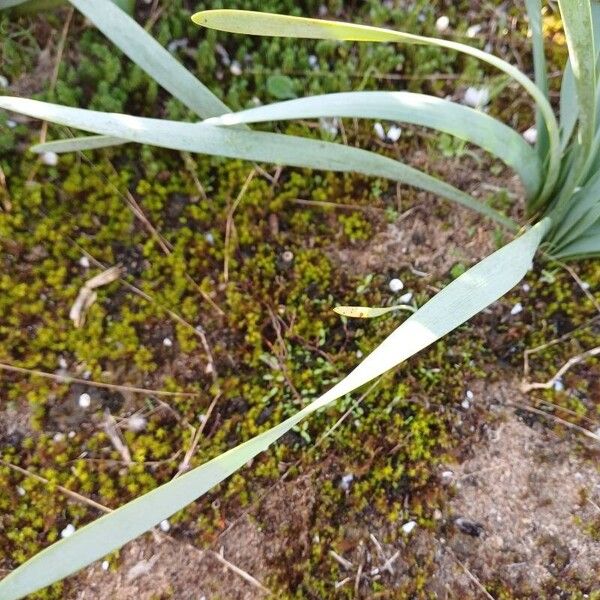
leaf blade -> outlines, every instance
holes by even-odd
[[[368,118],[400,121],[439,130],[479,146],[498,157],[518,173],[528,191],[528,196],[533,196],[540,187],[541,164],[536,154],[519,133],[496,119],[482,112],[457,103],[427,95],[408,92],[384,92],[370,91],[328,94],[275,103],[214,118],[206,121],[218,125],[232,125],[295,119],[330,117]]]
[[[367,151],[348,146],[293,136],[213,126],[201,123],[194,124],[172,121],[153,119],[67,107],[33,100],[10,97],[0,97],[0,107],[41,119],[99,134],[117,137],[140,143],[187,151],[262,162],[343,172],[353,171],[406,183],[441,196],[477,211],[514,230],[516,226],[514,222],[487,205],[476,200],[467,194],[446,183],[398,161]]]

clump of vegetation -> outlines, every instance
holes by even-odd
[[[86,347],[87,335],[69,328],[66,319],[55,328],[52,324],[37,324],[34,317],[47,307],[38,301],[32,305],[33,326],[37,334],[38,355],[28,354],[25,366],[54,363],[66,348],[75,348],[78,359],[84,361],[94,377],[101,377],[104,361],[131,361],[144,382],[158,370],[158,365],[172,346],[164,343],[158,352],[156,341],[173,340],[186,353],[193,356],[200,347],[206,353],[199,337],[182,324],[157,332],[156,308],[162,306],[176,307],[184,320],[195,324],[201,321],[202,330],[209,331],[211,321],[216,323],[223,317],[218,313],[206,318],[198,305],[195,284],[217,305],[221,304],[238,334],[231,347],[243,346],[242,358],[249,372],[231,376],[216,388],[214,383],[202,387],[205,409],[209,407],[209,395],[218,393],[239,394],[241,398],[233,412],[249,416],[233,418],[215,433],[210,445],[198,452],[197,459],[203,466],[83,529],[56,546],[63,563],[72,571],[74,564],[82,565],[109,551],[98,543],[105,535],[103,527],[121,519],[134,523],[139,533],[166,516],[163,502],[165,498],[170,513],[224,479],[224,473],[231,472],[288,430],[296,432],[295,444],[301,447],[314,442],[315,434],[309,422],[300,423],[301,418],[332,401],[336,394],[328,393],[314,404],[306,404],[337,379],[340,366],[347,367],[353,363],[353,352],[342,351],[349,333],[339,331],[335,316],[323,317],[322,307],[333,303],[328,294],[330,289],[344,289],[345,283],[341,281],[327,258],[315,248],[315,242],[329,229],[315,217],[321,214],[321,209],[313,211],[316,223],[303,214],[282,211],[299,189],[306,193],[310,190],[315,202],[324,202],[323,193],[313,174],[299,171],[292,173],[279,194],[263,180],[255,179],[247,185],[243,201],[246,210],[241,214],[231,213],[223,208],[231,208],[236,192],[245,182],[249,165],[237,162],[224,164],[217,160],[203,165],[205,180],[211,181],[210,190],[218,200],[212,210],[195,203],[186,205],[180,201],[181,196],[202,197],[191,172],[183,177],[171,163],[179,159],[166,154],[153,154],[141,177],[137,171],[119,170],[118,175],[109,164],[90,170],[75,161],[61,162],[57,172],[66,171],[62,190],[52,183],[47,186],[26,186],[26,178],[17,196],[27,198],[43,225],[36,231],[40,241],[54,243],[53,256],[41,256],[42,268],[39,272],[44,285],[56,290],[60,303],[66,308],[77,293],[77,285],[66,286],[68,271],[63,264],[64,252],[77,261],[82,249],[108,263],[118,262],[129,263],[129,277],[142,275],[141,290],[152,299],[136,297],[131,307],[120,305],[120,314],[126,318],[120,322],[100,305],[93,306],[89,312],[87,331],[109,341],[105,348]],[[490,271],[506,270],[507,259],[514,272],[485,290],[478,302],[438,330],[438,320],[429,321],[425,310],[417,315],[394,334],[394,340],[415,324],[432,325],[435,337],[420,336],[420,345],[427,345],[448,329],[459,324],[475,312],[480,303],[484,306],[510,287],[526,269],[544,235],[551,244],[547,250],[567,257],[594,253],[595,206],[589,187],[575,188],[590,174],[588,160],[592,147],[582,135],[582,124],[577,139],[563,131],[566,152],[561,172],[557,172],[552,152],[556,150],[558,130],[553,130],[550,115],[542,110],[541,115],[547,119],[549,137],[545,149],[542,131],[539,127],[539,149],[541,160],[534,161],[535,168],[525,173],[523,165],[516,161],[512,166],[520,167],[529,192],[529,206],[532,214],[538,215],[545,208],[550,216],[496,255],[479,270],[452,273],[456,278],[454,292],[464,303],[462,296],[467,291],[476,295],[480,290],[470,287],[469,278],[481,274],[487,277]],[[356,432],[356,442],[350,437],[344,443],[350,446],[360,441],[360,446],[368,450],[368,440],[385,431],[390,437],[389,444],[399,431],[404,431],[412,440],[405,453],[373,463],[373,474],[366,483],[355,487],[350,500],[356,510],[366,509],[365,498],[372,493],[374,506],[383,511],[400,486],[409,481],[415,490],[428,482],[435,459],[434,454],[449,442],[444,436],[445,424],[440,419],[417,407],[409,401],[407,390],[391,378],[383,386],[380,398],[390,396],[390,410],[367,413],[362,425]],[[170,448],[188,444],[191,430],[182,425],[197,417],[190,400],[182,398],[173,406],[183,420],[177,428],[168,428],[168,419],[157,410],[144,433],[126,432],[126,440],[136,462],[145,461],[157,466],[148,473],[142,468],[133,467],[118,485],[118,495],[111,477],[90,480],[85,464],[71,447],[72,457],[53,439],[44,441],[57,464],[73,464],[73,477],[65,480],[66,486],[88,494],[99,493],[109,506],[124,499],[133,498],[154,488],[174,466],[169,460]],[[40,151],[61,151],[75,148],[84,149],[91,143],[97,145],[113,145],[123,140],[142,141],[183,150],[198,150],[195,140],[181,147],[163,141],[168,138],[157,123],[141,123],[142,138],[127,129],[125,121],[116,119],[109,130],[96,128],[93,115],[89,120],[80,113],[60,112],[38,115],[110,137],[60,142],[40,147]],[[122,199],[118,190],[128,185],[130,181],[136,181],[136,190],[152,222],[159,225],[167,224],[173,230],[167,241],[172,248],[162,257],[157,239],[146,239],[147,232],[136,231],[136,239],[144,251],[133,256],[125,250],[130,244],[124,243],[131,235],[133,214],[122,210]],[[279,118],[274,111],[292,109],[294,116],[345,116],[327,106],[318,114],[297,112],[298,107],[311,106],[300,100],[295,104],[246,111],[215,123],[198,125],[198,132],[214,135],[213,144],[221,140],[252,139],[253,133],[239,129],[230,131],[226,128],[234,124]],[[387,171],[389,163],[370,158],[375,166],[355,170],[409,181],[468,205],[510,227],[515,226],[503,213],[449,187],[439,186],[427,176],[422,177],[409,170]],[[419,358],[415,364],[422,376],[416,389],[426,389],[443,381],[450,385],[452,376],[444,357],[444,343],[437,345],[435,354],[427,356],[428,365]],[[39,575],[42,561],[53,555],[48,553],[30,562],[4,581],[13,597],[52,580]],[[352,244],[367,239],[370,233],[368,224],[358,211],[350,215],[336,217],[339,234]],[[369,335],[365,335],[366,325],[345,324],[360,352],[366,352],[371,346],[369,340],[388,332],[393,321],[387,320],[369,325]],[[366,369],[351,385],[337,384],[335,393],[341,395],[381,372],[402,358],[390,354],[383,345],[383,350],[374,354],[371,363],[383,361],[374,371]],[[186,264],[199,273],[213,271],[225,261],[236,271],[240,285],[221,287],[220,277],[206,278],[198,282],[189,282]],[[561,199],[575,197],[579,215],[567,233],[577,231],[579,236],[567,240],[564,236],[564,222],[560,219]],[[238,478],[232,478],[223,496],[243,505],[250,501],[248,483]],[[278,474],[277,460],[284,460],[290,450],[284,446],[278,448],[276,457],[267,459],[256,472],[257,477],[276,478]],[[29,235],[29,224],[24,222],[23,215],[10,213],[7,222],[8,238],[14,241],[18,231],[24,241]],[[74,222],[80,215],[72,216],[64,205],[64,193],[79,201],[89,202],[88,221]],[[40,406],[40,419],[44,413],[50,388],[35,381],[30,397],[31,402]],[[26,553],[13,555],[13,560],[18,563],[35,551],[36,527],[12,543],[26,545]],[[278,339],[277,330],[281,323],[298,319],[295,332],[299,342],[294,344]],[[21,285],[9,301],[10,308],[15,311],[13,323],[22,324],[22,316],[16,304],[32,292]],[[90,238],[89,234],[99,218],[112,225],[106,239]],[[227,225],[222,222],[223,214],[234,214],[237,234],[232,241],[221,236]],[[212,108],[201,116],[219,115],[219,102],[203,88],[197,88],[203,101],[209,99]],[[466,369],[475,369],[473,357],[482,350],[476,347],[467,351],[463,348],[460,360]],[[290,246],[290,241],[302,233],[312,239],[313,248],[306,250],[302,245]],[[302,157],[298,166],[336,168],[332,162],[316,163],[312,157]],[[365,185],[359,175],[344,175],[342,188],[354,189],[357,183]],[[85,452],[99,451],[107,440],[99,433],[97,439],[88,441]],[[309,350],[315,346],[323,353],[335,351],[342,358],[333,363],[321,354],[316,358]],[[264,160],[265,154],[238,154],[238,150],[224,152],[222,147],[215,153]],[[340,490],[326,488],[323,493],[323,500],[329,495],[331,506],[340,501]],[[16,334],[25,338],[10,342],[23,353],[29,341],[25,330]],[[28,579],[27,588],[21,588],[23,573],[31,567],[40,579]],[[383,295],[380,289],[366,295],[365,302],[380,303]],[[269,365],[272,372],[260,379],[252,374],[262,364]],[[399,502],[390,513],[390,518],[397,519],[407,510]],[[116,548],[133,535],[129,531],[126,537],[109,539],[111,548]],[[298,374],[290,381],[290,374],[299,365],[307,365],[306,375]],[[95,104],[92,99],[90,107],[108,110],[123,109],[109,104]],[[74,509],[65,521],[76,520],[84,514],[82,509]],[[177,88],[176,81],[161,80],[161,84],[172,92]],[[266,134],[256,139],[276,142],[275,134]],[[56,525],[47,539],[57,538],[61,525]],[[554,175],[563,187],[555,188],[548,182]],[[55,218],[64,215],[61,229],[54,228]],[[350,286],[346,289],[347,301],[352,301],[355,294]],[[75,4],[86,10],[91,10],[87,3],[78,0]],[[19,457],[12,453],[6,462],[19,462]],[[66,551],[80,562],[65,561]],[[52,218],[44,219],[49,206],[53,207]],[[14,289],[13,281],[5,280],[5,289]],[[228,367],[218,363],[212,366],[221,372]],[[49,307],[57,305],[52,299],[43,298]],[[73,229],[81,234],[73,240],[69,238]],[[530,159],[534,155],[515,142]],[[355,154],[355,159],[367,160],[366,154]],[[269,319],[260,319],[266,305]],[[5,106],[17,107],[14,100],[7,100]],[[540,96],[536,95],[540,107],[547,108]],[[288,138],[280,142],[287,145],[290,139],[300,145],[296,138]],[[258,433],[241,447],[236,444]],[[184,134],[184,128],[174,131],[174,137]],[[10,479],[13,472],[7,468],[3,475]],[[209,355],[203,355],[204,364],[211,364]],[[157,509],[154,498],[161,498],[161,508]],[[61,572],[53,571],[51,578],[61,577]],[[579,246],[572,246],[584,240],[584,253]],[[331,160],[327,155],[317,155],[320,160]],[[428,515],[419,513],[419,517],[426,523]],[[152,63],[141,67],[152,72]],[[583,77],[576,74],[576,80],[581,86]],[[32,269],[27,269],[22,278],[30,276]],[[318,583],[311,582],[312,590],[318,590]],[[215,513],[213,529],[220,520]],[[246,281],[252,281],[252,289],[242,283]],[[190,100],[190,95],[183,94],[182,101]],[[64,114],[73,115],[73,120],[65,119]],[[117,286],[106,291],[114,295]],[[233,448],[229,453],[221,454],[225,448]],[[114,238],[125,240],[122,247]],[[179,367],[182,373],[186,372],[186,364]],[[51,506],[47,509],[54,514],[57,508]],[[265,243],[265,235],[271,235],[272,239]],[[56,340],[52,337],[55,332],[61,332]],[[305,149],[317,149],[316,145],[309,145]],[[446,303],[437,305],[448,311]],[[289,133],[299,133],[291,126]],[[316,246],[321,247],[325,243],[322,239]],[[76,77],[86,74],[84,68]],[[211,166],[218,174],[209,173]],[[395,348],[395,341],[386,347]],[[211,151],[205,145],[201,151]],[[139,267],[151,259],[151,264]],[[227,347],[219,348],[227,354]],[[277,396],[282,402],[272,401]],[[30,246],[23,241],[24,249]],[[592,236],[585,233],[592,229]]]

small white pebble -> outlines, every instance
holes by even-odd
[[[163,345],[166,347],[172,347],[173,343],[171,339],[167,337],[163,339]]]
[[[159,525],[160,529],[164,532],[168,532],[169,531],[171,527],[170,522],[166,519],[162,521],[161,521]]]
[[[17,122],[11,119],[8,119],[6,122],[7,127],[8,127],[12,129],[16,127],[17,126]]]
[[[563,391],[564,389],[564,384],[562,380],[561,379],[557,379],[553,382],[553,386],[552,386],[555,391]]]
[[[401,303],[406,304],[410,302],[411,301],[413,297],[413,293],[412,292],[408,292],[399,297],[400,304]]]
[[[109,567],[109,562],[108,560],[104,560],[101,565],[102,570],[107,571],[108,571]]]
[[[393,293],[397,293],[402,290],[404,286],[403,282],[399,279],[398,278],[394,278],[389,281],[389,288]]]
[[[90,406],[91,402],[91,396],[87,393],[83,393],[79,396],[78,403],[81,408],[87,408]]]
[[[467,37],[472,38],[476,36],[481,30],[482,26],[478,24],[471,26],[467,29]]]
[[[204,239],[211,245],[215,244],[214,243],[214,237],[212,233],[210,232],[208,232],[204,234]]]
[[[523,284],[522,289],[525,293],[528,293],[530,290],[531,289],[529,285],[529,284],[524,283],[526,284]]]
[[[68,434],[68,438],[71,439],[73,439],[76,435],[75,431],[70,431]]]
[[[338,134],[339,127],[339,123],[338,119],[334,118],[319,118],[319,127],[322,132],[334,137]]]
[[[86,256],[82,256],[79,260],[79,265],[84,268],[87,269],[90,267],[90,262],[88,257]]]
[[[59,367],[62,369],[66,369],[68,366],[66,359],[64,357],[60,356],[58,360]]]
[[[53,436],[53,440],[56,444],[65,440],[65,436],[64,433],[57,433]]]
[[[45,152],[41,155],[41,159],[42,163],[48,166],[56,166],[58,163],[58,157],[57,153],[53,152]]]
[[[413,531],[417,524],[416,521],[408,521],[407,523],[403,524],[401,529],[405,534],[409,534]]]
[[[63,538],[67,538],[71,536],[75,533],[76,530],[74,526],[75,525],[69,524],[61,531],[61,537]]]
[[[465,399],[461,402],[461,404],[462,408],[466,410],[470,408],[470,404],[469,400]]]
[[[363,356],[363,352],[361,350],[357,350],[356,353],[357,358],[362,358]]]
[[[22,487],[21,486],[17,486],[16,489],[19,496],[23,496],[26,494],[26,490]]]
[[[465,91],[464,98],[464,102],[465,104],[474,108],[480,108],[484,107],[488,104],[490,99],[489,94],[489,90],[486,88],[480,88],[470,87]]]
[[[387,139],[391,142],[396,142],[401,137],[402,129],[396,125],[392,125],[388,130],[387,135]]]
[[[521,303],[519,302],[512,307],[510,314],[514,316],[519,314],[523,311],[523,307]]]
[[[146,428],[147,422],[146,418],[137,414],[135,414],[130,416],[127,420],[127,429],[133,432],[141,432]]]
[[[467,390],[465,395],[468,400],[473,400],[474,398],[474,394],[471,390]]]
[[[437,520],[441,520],[443,516],[442,511],[436,508],[434,511],[433,516],[434,519]]]
[[[377,137],[382,140],[386,140],[386,134],[383,126],[380,122],[376,122],[373,127],[374,132]]]
[[[313,55],[309,55],[308,60],[309,66],[312,68],[316,68],[318,65],[318,60],[317,56]]]
[[[588,290],[589,290],[591,286],[590,285],[588,282],[583,281],[581,285],[582,288],[587,291]]]
[[[340,485],[342,489],[346,491],[349,490],[351,484],[354,478],[353,474],[346,474],[341,478],[341,482]]]
[[[523,134],[523,138],[529,143],[531,144],[535,144],[537,140],[537,129],[534,127],[530,127],[530,128],[526,130]]]
[[[437,31],[441,33],[447,30],[450,22],[448,17],[444,15],[444,16],[439,17],[436,21],[435,26]]]
[[[242,73],[242,69],[240,63],[237,61],[233,61],[231,64],[230,68],[230,72],[235,76],[240,76]]]
[[[441,473],[441,477],[445,482],[449,482],[453,478],[454,474],[451,470],[446,470]]]

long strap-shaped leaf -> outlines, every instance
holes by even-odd
[[[220,115],[231,110],[220,100],[133,19],[121,11],[109,0],[68,0],[134,62],[162,86],[192,111],[203,118]]]
[[[286,135],[215,126],[202,123],[189,123],[145,118],[73,108],[27,99],[0,96],[0,107],[41,119],[95,133],[126,139],[130,141],[173,149],[254,161],[343,172],[358,172],[371,176],[387,178],[412,185],[464,205],[489,217],[514,230],[515,223],[483,203],[479,202],[467,194],[446,183],[398,161],[367,151],[343,145]]]
[[[556,252],[552,252],[553,256],[568,260],[597,257],[600,257],[600,221],[598,221],[591,227],[590,227],[585,235],[567,245]]]
[[[534,64],[535,82],[538,88],[543,92],[545,97],[548,98],[548,81],[545,56],[544,51],[544,42],[541,13],[542,7],[541,0],[525,0],[525,3],[532,34],[533,58]],[[536,146],[541,161],[547,156],[549,145],[548,132],[544,124],[544,118],[538,106],[536,110],[536,128],[538,133],[537,137]]]
[[[579,107],[579,135],[581,144],[589,151],[595,130],[596,104],[596,53],[594,47],[591,4],[590,0],[559,0],[559,5],[563,21],[569,52],[569,59],[574,75]]]
[[[549,137],[549,162],[541,198],[546,199],[553,189],[559,173],[560,155],[559,128],[551,106],[544,94],[529,78],[507,62],[495,56],[468,45],[444,39],[431,38],[382,28],[339,22],[248,11],[219,9],[199,12],[192,16],[193,21],[203,26],[229,32],[281,37],[340,40],[371,42],[391,42],[438,46],[470,55],[499,69],[517,81],[533,97],[543,116]]]
[[[352,92],[321,95],[272,104],[212,118],[206,121],[216,125],[232,125],[283,120],[328,117],[370,118],[405,122],[431,128],[445,132],[481,147],[498,157],[515,170],[521,177],[529,196],[533,196],[539,189],[541,169],[537,155],[520,134],[503,123],[482,112],[457,103],[427,95],[407,92]]]
[[[390,335],[345,378],[322,396],[284,422],[178,478],[171,481],[95,521],[39,553],[0,582],[0,599],[5,600],[16,600],[69,575],[122,546],[195,500],[243,466],[252,458],[267,448],[306,417],[356,389],[416,354],[475,315],[510,290],[526,273],[531,266],[533,257],[548,227],[548,219],[544,219],[524,234],[479,263],[451,283],[402,324]]]

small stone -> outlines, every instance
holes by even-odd
[[[339,128],[339,123],[338,119],[334,118],[319,118],[319,124],[320,130],[324,133],[332,137],[337,136]]]
[[[554,390],[559,392],[564,390],[564,384],[562,380],[560,379],[556,379],[553,383],[552,387],[553,387]]]
[[[213,245],[215,240],[213,234],[209,232],[208,232],[204,234],[204,239],[211,245]]]
[[[384,141],[386,138],[386,134],[382,124],[380,122],[376,122],[373,127],[374,132],[377,137],[381,140]]]
[[[486,88],[480,88],[470,87],[465,91],[464,98],[464,102],[465,104],[474,108],[480,108],[484,107],[488,104],[490,99],[489,94],[489,90]]]
[[[161,521],[159,525],[160,529],[165,533],[169,531],[171,527],[170,522],[166,519],[162,521]]]
[[[341,479],[340,486],[343,490],[348,491],[352,482],[354,478],[353,474],[346,474],[348,475],[344,475]]]
[[[388,130],[386,138],[391,142],[396,142],[401,137],[402,129],[396,125],[392,125]]]
[[[230,72],[235,76],[240,76],[242,73],[242,69],[240,63],[237,61],[233,61],[231,64],[230,68]]]
[[[529,284],[524,283],[522,286],[522,290],[526,293],[528,293],[530,290],[531,289],[529,285]]]
[[[173,346],[173,343],[171,339],[167,337],[163,339],[163,346],[169,348]]]
[[[308,60],[309,66],[314,69],[315,68],[318,66],[318,60],[317,56],[313,55],[309,55]]]
[[[17,126],[17,122],[11,119],[9,119],[5,121],[7,126],[8,127],[12,129],[16,127]]]
[[[474,398],[474,394],[471,390],[467,390],[465,395],[468,400],[473,400]]]
[[[399,297],[399,299],[400,303],[407,304],[411,301],[413,297],[413,293],[412,292],[408,292]]]
[[[582,289],[587,291],[588,290],[590,289],[590,284],[587,282],[583,281],[581,285]]]
[[[363,357],[363,352],[361,350],[357,350],[356,353],[356,357],[360,359],[361,358]]]
[[[443,516],[441,510],[436,508],[434,511],[433,516],[434,519],[437,520],[441,520]]]
[[[448,17],[446,16],[440,16],[436,21],[435,26],[437,31],[441,33],[447,30],[449,26],[450,22]]]
[[[75,438],[76,434],[76,432],[74,431],[69,431],[67,438],[71,439]]]
[[[90,267],[90,262],[88,257],[86,256],[82,256],[79,260],[79,265],[84,268],[87,269]]]
[[[408,521],[407,523],[403,524],[401,529],[405,534],[409,534],[413,531],[417,524],[416,521]]]
[[[519,302],[512,307],[510,313],[513,316],[520,314],[523,310],[523,307],[521,303]]]
[[[441,473],[441,478],[443,483],[446,484],[450,483],[454,476],[454,473],[450,470],[446,470]]]
[[[41,160],[44,165],[51,166],[56,166],[58,163],[58,157],[57,153],[53,152],[44,152],[41,156]]]
[[[482,28],[482,26],[478,24],[471,26],[468,28],[466,33],[468,38],[473,38],[478,35]]]
[[[403,282],[399,279],[398,278],[394,278],[389,281],[389,288],[393,293],[397,293],[402,290],[404,286]]]
[[[104,571],[108,571],[109,567],[109,562],[108,560],[104,560],[101,565],[102,570]]]
[[[84,409],[89,407],[91,403],[91,396],[87,393],[82,393],[79,397],[78,402],[79,406]]]
[[[465,534],[474,537],[479,537],[484,529],[482,525],[478,523],[469,520],[462,517],[456,518],[454,523],[459,530],[460,531]]]
[[[292,262],[294,258],[294,256],[293,252],[287,250],[282,253],[281,257],[283,261],[283,262],[288,263],[288,264]]]
[[[523,137],[527,142],[531,144],[535,144],[537,140],[537,129],[534,127],[530,127],[523,133]]]
[[[469,400],[465,399],[461,402],[461,404],[462,408],[466,410],[470,408],[470,404]]]
[[[64,433],[57,433],[53,436],[53,440],[55,443],[59,443],[65,440],[65,437]]]
[[[18,495],[22,497],[23,496],[26,494],[26,490],[22,487],[21,486],[17,486],[16,488]]]
[[[68,365],[66,359],[62,356],[60,356],[58,360],[59,367],[62,369],[67,369]]]
[[[141,415],[135,414],[130,416],[127,420],[127,429],[133,432],[140,432],[144,430],[147,426],[147,422],[146,418]]]
[[[61,537],[63,538],[67,538],[71,536],[75,533],[76,529],[73,524],[68,524],[61,532]]]

